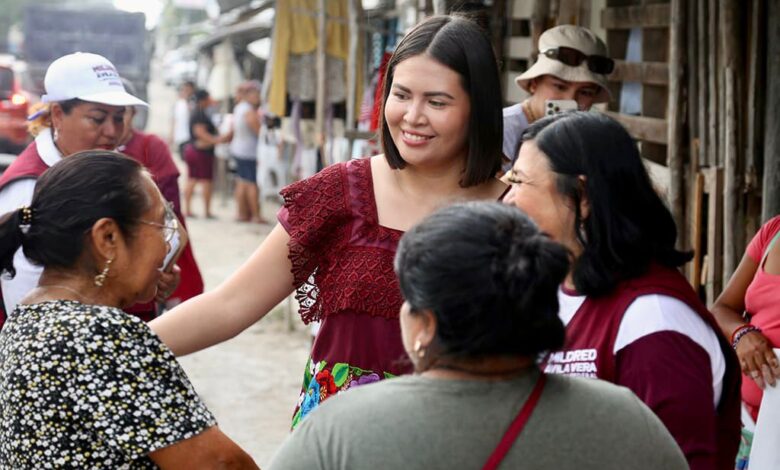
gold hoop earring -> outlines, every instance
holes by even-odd
[[[95,276],[94,281],[95,286],[101,287],[105,284],[110,268],[111,262],[112,264],[113,259],[107,259],[105,266],[101,273]]]
[[[422,346],[421,340],[417,340],[414,345],[414,352],[417,357],[421,359],[425,357],[426,350],[425,352],[425,350]]]

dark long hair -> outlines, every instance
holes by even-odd
[[[383,85],[383,96],[381,110],[381,140],[385,156],[391,168],[404,168],[406,164],[393,141],[384,117],[384,111],[393,81],[395,69],[400,62],[424,53],[459,74],[463,88],[469,96],[471,107],[468,130],[468,153],[465,173],[461,182],[464,187],[479,185],[493,178],[501,168],[503,128],[501,89],[497,63],[491,44],[484,31],[471,20],[457,16],[435,16],[426,19],[417,25],[402,39],[388,63]]]
[[[37,182],[30,208],[32,216],[30,225],[26,226],[22,208],[0,217],[0,271],[14,276],[13,256],[21,245],[26,257],[35,264],[46,267],[73,268],[84,251],[86,237],[95,222],[102,218],[112,218],[124,234],[131,238],[140,216],[151,207],[151,202],[144,190],[141,177],[143,169],[138,162],[118,153],[109,151],[84,151],[65,158],[44,173]]]
[[[535,356],[541,352],[561,348],[564,338],[564,328],[558,316],[557,290],[569,269],[567,250],[541,233],[536,226],[521,210],[494,202],[469,202],[455,205],[439,210],[408,231],[401,239],[395,259],[395,268],[403,295],[413,313],[430,308],[437,320],[436,343],[439,354],[450,357],[467,358],[501,355]]]
[[[524,132],[523,141],[533,140],[537,146],[548,158],[552,171],[557,174],[557,190],[570,199],[575,215],[575,230],[584,251],[573,264],[573,282],[580,293],[594,296],[607,293],[621,280],[637,277],[645,273],[653,261],[668,267],[678,267],[691,259],[692,254],[676,250],[677,229],[670,212],[652,184],[635,142],[619,122],[601,113],[569,112],[537,121]],[[580,201],[587,196],[589,215],[585,219],[580,212]],[[584,188],[579,177],[585,176]]]

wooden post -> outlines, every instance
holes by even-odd
[[[317,22],[318,40],[316,54],[316,68],[317,72],[315,120],[316,144],[320,149],[320,153],[324,158],[325,130],[326,87],[326,53],[327,35],[326,0],[318,0]],[[325,166],[331,162],[323,162]]]
[[[735,71],[743,69],[740,51],[741,35],[737,9],[739,5],[731,0],[720,0],[719,15],[721,83],[722,87],[720,104],[722,112],[719,117],[719,129],[721,160],[724,167],[724,215],[723,286],[727,283],[736,268],[744,248],[744,222],[742,198],[743,191],[742,162],[739,150],[740,128],[740,101],[741,80]]]
[[[500,72],[504,70],[502,62],[504,58],[504,52],[505,36],[508,32],[507,23],[510,21],[505,0],[494,0],[491,9],[490,17],[491,37],[491,41],[498,64]],[[502,88],[504,86],[505,78],[505,74],[501,73]]]
[[[708,140],[709,162],[710,166],[716,166],[722,164],[719,159],[718,136],[719,94],[718,83],[718,48],[717,41],[711,41],[708,53],[709,107],[709,119]],[[709,13],[708,20],[708,34],[709,38],[715,38],[719,37],[717,16],[718,8],[718,0],[708,0]]]
[[[358,105],[357,84],[358,49],[360,38],[359,21],[360,13],[362,6],[358,0],[348,0],[349,46],[347,64],[347,87],[346,118],[345,129],[348,131],[354,131],[356,127],[356,109]],[[349,136],[347,150],[347,159],[351,158],[353,149],[354,139]]]
[[[748,54],[748,70],[746,118],[747,125],[745,143],[745,169],[747,177],[747,191],[755,190],[760,185],[757,180],[758,170],[757,166],[760,159],[761,131],[763,123],[763,109],[757,104],[764,103],[763,96],[764,90],[763,59],[766,49],[764,38],[765,29],[764,22],[766,17],[765,2],[761,0],[751,0]]]
[[[742,225],[739,215],[739,200],[741,196],[741,186],[739,182],[740,176],[737,151],[738,125],[736,107],[736,75],[733,67],[727,67],[724,74],[725,78],[725,109],[724,164],[725,168],[724,181],[723,242],[724,246],[723,267],[723,285],[727,284],[736,267],[742,247],[737,247],[737,233]]]
[[[693,229],[691,237],[692,241],[691,245],[694,253],[692,272],[690,280],[694,288],[698,292],[702,283],[702,253],[703,249],[702,244],[701,234],[703,219],[703,197],[705,181],[703,172],[697,172],[695,178],[693,204]]]
[[[687,121],[689,133],[690,161],[698,163],[698,159],[693,150],[695,139],[700,135],[699,126],[699,102],[698,98],[699,80],[697,69],[698,65],[699,47],[697,39],[697,16],[698,0],[689,0],[687,3],[686,16],[686,29],[685,42],[683,46],[687,51],[687,55],[685,63],[687,90]],[[696,174],[694,169],[691,174]]]
[[[536,60],[538,53],[538,46],[539,36],[545,31],[547,20],[550,15],[550,0],[536,0],[535,2],[531,20],[531,32],[532,48],[530,60],[532,64]]]
[[[722,251],[723,247],[722,238],[723,200],[722,196],[723,188],[723,170],[714,166],[707,171],[708,205],[707,254],[706,285],[707,304],[712,304],[722,290]]]
[[[780,115],[778,111],[780,107],[780,62],[780,0],[768,1],[767,24],[767,69],[764,142],[764,163],[762,220],[765,221],[780,213]]]
[[[347,76],[346,129],[350,130],[354,130],[356,121],[357,93],[357,78],[358,46],[360,34],[359,27],[359,0],[348,0],[349,47],[347,65]]]
[[[698,136],[699,142],[699,165],[708,166],[710,162],[709,147],[709,115],[707,106],[709,94],[708,65],[709,47],[709,43],[707,35],[708,24],[706,20],[708,13],[708,0],[698,0],[697,17],[697,32],[698,54],[697,73],[698,77],[699,127],[699,132]]]
[[[685,32],[686,12],[683,0],[671,0],[670,48],[669,57],[669,79],[667,116],[668,122],[667,163],[670,174],[670,183],[668,197],[673,217],[678,230],[678,237],[677,244],[680,249],[686,246],[684,217],[685,213],[683,154],[683,132],[685,101],[683,90],[685,75],[684,50],[686,36]]]
[[[695,248],[696,236],[700,229],[697,225],[696,214],[701,209],[696,207],[697,199],[696,186],[698,174],[700,139],[698,93],[698,61],[699,51],[697,37],[697,12],[699,0],[689,0],[687,4],[686,17],[686,44],[688,51],[686,63],[687,93],[687,108],[686,117],[688,132],[688,166],[683,165],[685,177],[684,185],[685,205],[684,226],[677,229],[686,232],[685,243],[680,246],[689,249]],[[686,272],[691,283],[695,286],[694,277],[700,269],[699,260],[695,256],[693,262],[689,265]]]

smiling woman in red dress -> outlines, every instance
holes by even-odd
[[[500,169],[502,124],[500,86],[496,60],[489,41],[479,27],[467,19],[443,16],[426,19],[406,35],[389,61],[384,86],[382,136],[384,155],[332,165],[311,178],[290,185],[281,192],[285,202],[278,216],[279,223],[254,254],[240,269],[215,290],[188,301],[150,324],[176,354],[187,354],[231,338],[256,322],[296,288],[304,322],[322,321],[305,373],[304,385],[294,419],[294,425],[324,399],[344,389],[412,371],[404,356],[398,317],[402,301],[392,262],[400,235],[436,209],[455,200],[498,200],[507,187],[494,177]]]

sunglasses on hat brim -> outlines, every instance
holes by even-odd
[[[604,75],[610,74],[614,69],[614,62],[611,58],[599,55],[587,55],[576,49],[563,46],[546,50],[541,53],[551,59],[556,60],[566,65],[576,67],[583,63],[582,62],[587,61],[588,68],[591,72]]]

